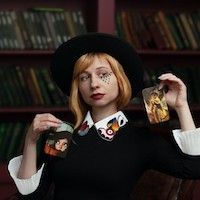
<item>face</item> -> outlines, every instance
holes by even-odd
[[[58,150],[62,151],[62,152],[66,150],[67,148],[67,139],[59,139],[55,144],[55,148]]]
[[[103,108],[116,107],[116,99],[118,95],[119,91],[117,79],[112,70],[109,63],[105,60],[101,60],[97,57],[95,57],[93,62],[88,66],[88,68],[79,75],[79,90],[85,103],[92,107],[93,108]]]

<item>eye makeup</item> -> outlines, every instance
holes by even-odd
[[[104,73],[103,72],[100,76],[99,74],[99,78],[104,82],[108,84],[110,84],[110,81],[112,72],[108,73],[108,72]]]

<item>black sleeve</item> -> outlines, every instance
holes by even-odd
[[[149,138],[148,147],[150,153],[149,160],[150,166],[151,168],[179,178],[194,179],[200,179],[200,156],[193,156],[185,154],[184,154],[176,143],[172,135],[169,141],[162,137],[158,135],[154,134],[150,134]]]

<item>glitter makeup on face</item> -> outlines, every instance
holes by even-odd
[[[111,72],[109,73],[108,73],[102,76],[100,76],[100,79],[104,82],[108,84],[110,83],[111,76]]]

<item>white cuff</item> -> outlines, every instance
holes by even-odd
[[[42,166],[38,171],[37,173],[31,176],[31,178],[27,179],[21,179],[17,178],[17,175],[21,164],[22,156],[18,156],[10,160],[8,166],[8,170],[16,185],[20,193],[24,195],[27,195],[35,191],[37,188],[39,184],[41,176],[44,167],[44,163]]]
[[[200,128],[197,128],[197,129],[186,131],[181,131],[180,129],[174,130],[173,131],[173,135],[178,145],[182,151],[184,153],[190,155],[200,155]]]

